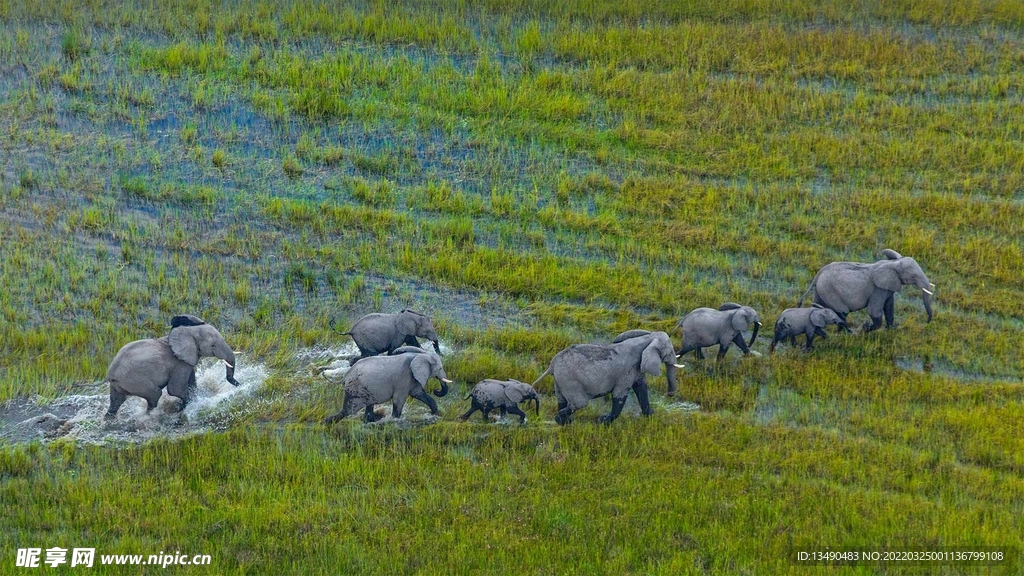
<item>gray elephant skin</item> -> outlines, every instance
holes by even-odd
[[[679,357],[693,350],[698,359],[704,359],[702,348],[715,345],[719,346],[717,357],[720,360],[734,342],[745,355],[750,353],[749,346],[752,346],[757,337],[761,324],[758,314],[753,308],[733,303],[725,303],[717,310],[710,308],[697,308],[686,315],[674,327],[682,330],[682,344]],[[742,334],[751,324],[755,326],[748,345],[743,341]]]
[[[471,408],[459,418],[464,421],[468,419],[475,411],[481,411],[485,422],[492,410],[498,409],[503,417],[507,413],[519,416],[521,423],[525,422],[526,415],[518,406],[522,401],[534,400],[535,404],[536,414],[539,415],[539,396],[536,390],[528,384],[513,379],[505,381],[486,379],[477,384],[465,399],[471,399]]]
[[[191,315],[180,315],[172,318],[170,334],[166,337],[134,341],[122,347],[111,362],[105,380],[110,385],[110,404],[105,418],[113,418],[129,394],[147,399],[147,412],[156,407],[163,389],[180,399],[182,409],[187,403],[196,385],[195,367],[201,357],[217,357],[226,364],[226,380],[234,386],[240,385],[234,377],[235,354],[216,328]]]
[[[806,336],[805,350],[812,350],[815,336],[819,336],[823,339],[827,338],[823,328],[829,325],[838,325],[842,327],[846,324],[833,310],[817,305],[805,308],[790,308],[783,311],[776,321],[774,329],[774,336],[769,349],[769,354],[773,353],[778,342],[788,339],[792,345],[796,346],[796,336],[802,334]]]
[[[409,309],[404,309],[398,313],[372,313],[364,316],[355,322],[348,332],[338,332],[342,335],[350,335],[358,348],[361,356],[353,360],[353,364],[365,358],[385,353],[392,355],[397,348],[404,346],[421,347],[417,338],[423,338],[432,342],[435,352],[440,355],[438,336],[430,318],[423,314]],[[331,327],[335,327],[332,320]]]
[[[373,412],[374,405],[391,401],[393,406],[392,415],[398,419],[409,396],[428,405],[432,414],[438,414],[437,403],[424,391],[429,378],[436,378],[442,382],[440,391],[433,392],[439,398],[445,396],[452,381],[447,379],[440,357],[436,354],[416,347],[407,346],[396,349],[394,355],[369,357],[352,366],[343,379],[345,394],[342,410],[327,418],[324,424],[330,424],[364,409],[364,421],[371,422],[379,419]]]
[[[661,364],[665,364],[669,396],[674,395],[676,388],[676,370],[684,366],[675,363],[674,349],[668,335],[664,332],[651,332],[630,337],[611,344],[581,344],[570,346],[555,355],[546,371],[533,383],[534,387],[549,374],[554,378],[554,389],[558,404],[558,411],[555,417],[557,423],[563,425],[569,422],[572,414],[582,408],[592,399],[610,394],[612,398],[612,411],[599,419],[604,423],[610,423],[620,415],[630,390],[635,393],[643,414],[648,416],[653,413],[650,405],[645,374],[657,376],[661,370]]]
[[[832,309],[846,322],[848,313],[866,308],[871,321],[863,326],[866,332],[881,328],[883,314],[888,327],[894,326],[894,296],[905,285],[913,285],[922,290],[922,298],[929,323],[933,316],[931,303],[934,287],[918,263],[912,257],[905,257],[890,248],[881,252],[886,259],[871,263],[847,262],[833,262],[821,268],[800,300],[801,304],[808,293],[813,293],[813,303]]]

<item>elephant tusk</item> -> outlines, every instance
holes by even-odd
[[[933,295],[933,292],[927,289],[922,289],[924,293],[925,293],[929,295]]]
[[[930,288],[934,290],[936,287],[937,286],[933,283],[929,283],[930,287]]]
[[[682,356],[682,354],[678,354],[677,353],[676,358],[681,358]]]
[[[451,384],[453,381],[448,379],[442,378],[440,378],[441,381],[447,384]]]
[[[675,368],[680,369],[684,368],[686,366],[683,364],[679,364],[677,363],[673,365]]]
[[[222,359],[221,361],[229,368],[233,368],[232,364],[228,363],[227,361]]]

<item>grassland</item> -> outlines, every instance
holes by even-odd
[[[107,553],[210,552],[213,573],[807,573],[784,558],[792,544],[1024,546],[1024,329],[1024,133],[1024,7],[1012,1],[784,2],[761,0],[659,3],[599,0],[325,5],[313,2],[0,2],[0,401],[25,396],[58,397],[103,377],[109,358],[128,340],[164,333],[169,316],[187,310],[218,326],[235,348],[271,368],[260,411],[238,416],[223,433],[114,449],[62,442],[0,447],[0,571],[12,570],[18,546],[103,545]],[[915,257],[938,286],[935,321],[928,325],[912,291],[897,300],[898,330],[827,339],[814,351],[691,365],[680,378],[680,398],[702,405],[696,414],[672,410],[657,379],[657,415],[597,426],[598,402],[565,429],[533,420],[523,428],[457,423],[461,402],[449,396],[438,424],[415,428],[317,424],[341,405],[341,390],[309,375],[298,351],[343,342],[327,324],[406,304],[432,312],[452,353],[444,361],[460,392],[483,377],[535,378],[559,348],[637,327],[668,329],[689,309],[733,300],[754,306],[769,323],[804,290],[817,268],[831,260],[873,260],[884,246]],[[899,367],[907,361],[940,368],[924,373]],[[540,419],[549,421],[555,405],[548,395]]]

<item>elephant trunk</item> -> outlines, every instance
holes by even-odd
[[[671,397],[676,394],[677,386],[677,369],[674,361],[665,364],[666,369],[667,389],[667,395]]]
[[[240,384],[234,377],[236,359],[234,352],[228,347],[226,345],[224,350],[218,350],[216,356],[224,362],[226,366],[226,380],[234,386],[239,386]]]
[[[761,326],[761,322],[755,322],[755,323],[752,335],[748,344],[748,347],[752,347],[757,337],[759,330]]]
[[[933,312],[931,304],[932,299],[932,295],[928,292],[922,291],[922,298],[923,302],[927,315],[927,321],[930,323],[933,317]]]
[[[440,390],[434,391],[434,395],[439,398],[446,396],[449,390],[448,385],[448,381],[443,379],[439,379],[441,386]]]
[[[437,340],[432,340],[432,343],[434,348],[436,352],[439,356],[441,355],[441,351],[439,345],[439,341]]]
[[[535,396],[534,394],[533,399],[535,402],[535,412],[538,417],[539,415],[539,398],[536,394]]]

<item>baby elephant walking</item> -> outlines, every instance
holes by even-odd
[[[482,411],[485,422],[492,410],[499,409],[503,417],[506,412],[519,416],[521,423],[525,422],[526,414],[517,406],[521,402],[531,400],[535,401],[536,414],[539,414],[539,399],[538,394],[534,388],[528,384],[514,380],[503,381],[487,379],[478,383],[465,399],[472,399],[471,408],[459,418],[465,422],[476,410]]]
[[[809,308],[792,308],[784,310],[776,321],[774,338],[769,348],[769,354],[773,353],[777,343],[789,338],[792,345],[796,346],[796,336],[800,334],[806,334],[805,350],[812,350],[815,335],[826,338],[824,328],[829,325],[837,325],[846,329],[846,323],[832,310],[819,305]]]

